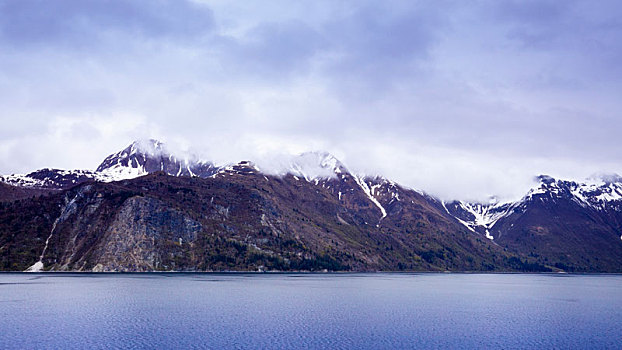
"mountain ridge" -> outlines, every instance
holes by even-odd
[[[87,234],[91,245],[106,237],[116,237],[100,248],[102,262],[96,263],[86,256],[79,261],[98,271],[132,271],[110,251],[110,244],[116,246],[127,236],[145,242],[135,231],[158,232],[161,238],[178,229],[188,233],[177,239],[181,242],[215,234],[224,240],[219,245],[238,244],[266,258],[271,255],[274,269],[292,269],[312,265],[343,268],[347,270],[427,270],[431,269],[518,270],[620,271],[622,257],[622,184],[619,176],[614,175],[587,183],[555,179],[549,176],[537,176],[539,183],[518,201],[482,203],[459,201],[446,202],[420,191],[407,188],[383,177],[352,174],[338,159],[326,152],[307,152],[292,158],[282,171],[265,171],[251,161],[219,166],[192,158],[177,159],[159,140],[135,141],[124,149],[108,156],[95,171],[44,169],[23,176],[15,175],[1,177],[0,200],[7,209],[3,213],[8,218],[19,217],[33,227],[48,225],[50,233],[45,239],[40,231],[25,231],[21,234],[33,237],[27,247],[44,252],[37,261],[25,262],[32,272],[47,269],[83,270],[71,258],[77,248],[73,247],[66,263],[59,265],[58,260],[66,251],[50,248],[58,257],[51,262],[45,256],[49,244],[59,244],[52,239],[66,235],[74,241]],[[267,231],[294,234],[289,239],[305,249],[294,253],[284,248],[281,239],[266,237],[251,242],[237,236],[237,232],[246,232],[246,238]],[[223,192],[220,196],[238,204],[235,209],[242,218],[256,212],[249,221],[228,218],[232,206],[214,206],[213,190],[210,184],[238,189],[233,192]],[[195,192],[213,198],[210,203],[184,197],[182,204],[171,202],[169,198],[151,189],[157,183],[172,197],[171,183],[184,193]],[[227,255],[227,259],[235,261],[229,268],[263,268],[253,265],[249,256],[242,259]],[[21,216],[15,210],[35,213],[40,206],[51,219],[34,222],[31,216]],[[222,224],[203,217],[202,210],[226,213]],[[6,225],[0,225],[0,236],[5,234],[3,249],[14,244],[9,237],[16,237]],[[171,264],[155,265],[141,260],[133,263],[142,266],[137,270],[171,268]],[[187,230],[163,219],[148,221],[159,213],[176,222],[192,223]],[[220,262],[203,262],[203,270],[226,269]],[[150,253],[140,252],[145,258],[174,248],[168,244]],[[243,193],[255,198],[245,203],[237,197]],[[102,205],[107,208],[106,215],[93,217]],[[62,209],[59,213],[51,208],[45,198]],[[80,200],[85,193],[95,196],[86,202]],[[183,254],[204,255],[189,248]],[[277,246],[269,249],[261,245],[267,242]],[[381,246],[386,250],[381,254],[376,252]],[[169,257],[159,256],[159,264]],[[91,194],[92,188],[100,188],[96,194]],[[65,221],[74,223],[65,228]],[[95,248],[87,244],[88,252]],[[8,259],[4,266],[12,266]]]

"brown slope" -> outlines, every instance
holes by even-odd
[[[622,272],[622,244],[620,227],[613,214],[580,205],[570,198],[555,198],[543,195],[538,195],[526,202],[521,209],[516,211],[508,217],[501,220],[495,225],[493,233],[496,242],[513,252],[531,257],[540,263],[553,266],[566,271],[593,272]]]
[[[50,192],[50,190],[41,189],[24,187],[14,186],[0,182],[0,202],[8,202],[23,199],[30,198],[41,195],[44,195]]]
[[[270,177],[251,171],[234,171],[206,179],[168,176],[161,172],[131,180],[106,184],[99,183],[85,184],[46,198],[5,206],[0,214],[0,242],[16,242],[15,234],[11,235],[11,226],[19,222],[24,226],[19,229],[19,244],[14,244],[11,257],[5,259],[4,269],[24,269],[36,262],[48,236],[52,233],[43,261],[46,268],[58,270],[105,271],[198,270],[357,270],[506,270],[514,268],[508,254],[458,226],[413,191],[402,190],[399,203],[386,203],[390,215],[382,220],[380,212],[361,189],[350,181],[338,182],[334,179],[318,184],[296,179],[292,176]],[[334,191],[336,187],[349,193],[341,198]]]

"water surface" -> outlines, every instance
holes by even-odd
[[[619,348],[622,343],[622,275],[448,274],[0,274],[0,348],[30,349],[89,348],[211,348],[286,349],[299,348],[344,349],[424,348]]]

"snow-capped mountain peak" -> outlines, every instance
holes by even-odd
[[[55,189],[70,187],[86,181],[92,181],[109,182],[134,178],[158,171],[162,171],[174,176],[191,176],[208,177],[218,172],[219,168],[215,166],[210,162],[196,160],[195,157],[186,156],[179,158],[170,151],[165,144],[157,140],[150,139],[135,141],[121,151],[112,154],[105,158],[95,171],[83,170],[72,170],[42,169],[28,174],[0,176],[0,181],[16,186]]]
[[[97,172],[106,173],[121,179],[134,177],[146,174],[152,169],[146,169],[147,160],[156,159],[160,160],[161,170],[165,170],[162,160],[167,158],[170,162],[173,157],[166,149],[163,143],[155,139],[135,141],[123,150],[112,154],[105,158],[96,170]]]
[[[509,202],[472,203],[461,201],[456,201],[449,203],[442,203],[444,208],[461,223],[471,230],[482,233],[491,239],[490,232],[497,222],[517,212],[524,212],[528,206],[534,203],[554,203],[560,201],[570,201],[590,210],[603,211],[609,210],[622,211],[622,178],[616,174],[589,178],[583,182],[556,179],[547,175],[540,175],[535,178],[537,184],[524,196],[519,201]]]
[[[215,166],[212,162],[199,160],[194,156],[173,154],[164,142],[152,139],[134,141],[125,148],[106,157],[95,171],[81,170],[70,170],[42,169],[29,174],[19,175],[9,175],[0,177],[0,181],[17,186],[46,188],[55,189],[67,187],[91,180],[105,182],[124,180],[134,178],[156,172],[161,171],[173,176],[186,176],[209,177],[219,174],[263,173],[267,175],[282,175],[291,174],[298,178],[302,178],[308,181],[318,181],[348,174],[348,170],[336,157],[326,152],[307,152],[287,159],[281,158],[277,165],[259,166],[249,161],[244,161],[223,166]]]
[[[150,173],[159,171],[163,171],[170,175],[179,176],[193,176],[206,177],[214,174],[219,170],[212,163],[195,160],[188,160],[193,158],[190,157],[179,158],[167,149],[165,144],[157,140],[146,140],[136,141],[124,149],[108,156],[99,166],[96,171],[102,175],[113,180],[119,180],[137,177]]]
[[[549,176],[541,176],[537,178],[541,180],[539,186],[533,188],[523,199],[523,201],[536,200],[567,198],[585,207],[590,207],[597,210],[604,209],[613,202],[618,203],[617,208],[622,202],[622,178],[615,174],[611,175],[603,175],[596,177],[592,177],[582,182],[555,179]]]
[[[335,157],[331,154],[327,152],[305,152],[293,158],[287,172],[291,174],[305,179],[308,181],[320,178],[328,178],[335,177],[336,175],[348,172],[347,168]]]

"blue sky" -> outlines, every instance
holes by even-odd
[[[218,162],[258,159],[271,154],[327,149],[356,171],[382,174],[399,182],[447,198],[483,199],[494,194],[509,198],[522,194],[537,173],[577,179],[601,172],[622,172],[619,134],[622,129],[622,39],[621,5],[615,1],[250,1],[0,1],[0,173],[25,172],[43,167],[94,168],[105,156],[139,138],[156,137],[178,149],[188,150]]]

